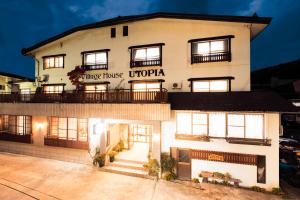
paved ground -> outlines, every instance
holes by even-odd
[[[0,200],[21,199],[83,199],[87,200],[91,199],[112,200],[116,199],[137,200],[145,199],[148,200],[166,200],[170,199],[175,200],[224,199],[246,199],[253,200],[257,199],[262,200],[280,199],[279,197],[271,195],[254,192],[246,190],[208,184],[202,184],[203,189],[198,189],[186,186],[181,184],[163,181],[158,181],[115,174],[100,171],[96,168],[87,165],[77,164],[60,161],[39,158],[5,153],[0,153]]]

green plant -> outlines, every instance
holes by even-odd
[[[194,183],[200,183],[200,182],[198,178],[193,178],[192,181]]]
[[[168,181],[175,180],[177,177],[175,173],[173,172],[164,172],[162,176],[162,178]]]
[[[161,164],[162,172],[174,172],[174,168],[176,164],[176,163],[175,159],[170,156],[169,153],[167,153],[163,152],[165,153],[161,153]]]
[[[213,172],[213,177],[221,179],[224,179],[225,175],[223,173],[217,172]]]
[[[266,192],[266,189],[262,188],[258,186],[253,186],[249,188],[252,190],[258,192]]]
[[[271,193],[277,195],[284,195],[283,191],[279,188],[272,188],[272,189]]]
[[[98,163],[99,167],[103,167],[105,165],[106,155],[105,153],[103,154],[100,153],[100,149],[98,148],[96,148],[96,150],[95,154],[93,158],[93,165],[97,165]]]
[[[227,172],[224,174],[224,179],[228,181],[232,179],[232,175]]]
[[[124,142],[123,140],[120,140],[118,144],[120,148],[121,151],[123,151],[125,147]]]
[[[220,183],[223,185],[228,186],[233,186],[226,180],[224,180]]]
[[[114,162],[116,154],[117,154],[117,152],[112,150],[113,151],[110,151],[108,155],[109,155],[110,161],[110,162]]]
[[[149,175],[154,176],[158,176],[159,172],[160,172],[160,168],[159,163],[157,160],[157,159],[150,158],[148,161],[149,162],[143,165],[147,170],[148,168],[148,171]]]

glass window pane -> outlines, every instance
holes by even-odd
[[[59,138],[64,139],[68,138],[67,137],[67,118],[59,118],[59,122],[58,123],[59,127],[58,128],[58,132]]]
[[[146,49],[135,49],[134,52],[134,60],[146,60]]]
[[[240,138],[244,138],[244,127],[228,126],[228,137]]]
[[[106,64],[107,63],[107,59],[106,52],[102,52],[100,53],[96,53],[96,63],[94,64]]]
[[[197,48],[197,53],[200,54],[209,54],[210,52],[209,42],[200,42],[202,43],[198,43]]]
[[[191,134],[192,132],[191,128],[192,129],[191,125],[192,121],[192,117],[191,113],[177,113],[176,117],[178,118],[176,119],[177,125],[177,133],[180,134]]]
[[[263,122],[264,120],[263,115],[258,115],[250,114],[252,115],[247,115],[245,116],[246,124],[246,138],[251,138],[262,139],[264,138],[263,133],[264,124]]]
[[[193,125],[193,135],[207,135],[207,125]]]
[[[63,56],[60,56],[59,58],[59,62],[58,67],[63,67],[63,59],[64,61]]]
[[[87,119],[78,119],[78,140],[81,141],[87,141],[88,134],[87,127],[88,126]]]
[[[238,114],[228,114],[228,125],[231,126],[244,126],[244,115]]]
[[[88,65],[94,65],[96,61],[95,56],[95,54],[93,53],[89,54],[85,54],[85,64]]]
[[[194,81],[192,82],[193,86],[193,92],[209,92],[209,82],[207,81]]]
[[[216,137],[225,137],[226,133],[226,117],[225,113],[210,113],[209,116],[209,136]]]
[[[55,65],[54,66],[55,61],[54,63],[54,57],[50,57],[52,58],[49,58],[49,67],[54,67]]]
[[[201,125],[207,124],[207,114],[193,113],[193,124],[203,124]]]
[[[151,48],[147,48],[147,60],[159,59],[160,58],[160,54],[159,47],[153,47]]]
[[[146,83],[147,89],[149,91],[159,91],[160,89],[160,83]]]
[[[220,92],[224,92],[228,91],[228,81],[226,80],[217,80],[215,81],[210,81],[210,91],[214,91],[214,92],[218,91]]]
[[[133,90],[143,91],[147,91],[146,90],[147,87],[145,83],[134,83],[133,86]]]
[[[223,40],[219,41],[211,41],[211,53],[224,52],[225,50],[225,41]]]

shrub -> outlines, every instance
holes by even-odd
[[[175,173],[173,172],[164,172],[162,176],[163,179],[168,181],[175,180],[177,177]]]
[[[223,173],[217,172],[213,172],[213,177],[221,179],[224,179],[225,175]]]
[[[121,152],[122,151],[123,151],[125,147],[124,142],[123,140],[120,140],[118,144]]]
[[[224,174],[224,179],[227,180],[228,180],[232,179],[232,175],[227,172]]]
[[[282,190],[279,188],[272,188],[272,189],[271,193],[277,195],[283,195],[284,194]]]
[[[117,153],[118,152],[111,150],[113,151],[110,151],[108,155],[109,155],[110,161],[111,162],[113,162],[115,160],[115,156]]]
[[[158,163],[157,159],[153,159],[151,158],[149,159],[147,164],[144,164],[144,166],[147,170],[148,168],[148,171],[149,175],[154,176],[158,176],[158,174],[160,170],[159,161]]]
[[[220,183],[223,185],[228,186],[233,186],[226,180],[224,180]]]
[[[105,165],[106,155],[105,153],[103,154],[100,153],[100,149],[98,148],[96,148],[96,152],[93,158],[93,165],[97,165],[98,163],[99,167],[103,167]]]
[[[192,181],[194,183],[200,183],[200,182],[198,178],[193,178]]]
[[[262,188],[258,186],[252,186],[250,189],[257,192],[266,192],[266,189]]]
[[[162,172],[170,172],[174,173],[174,168],[176,164],[176,163],[175,159],[170,156],[169,153],[161,153],[161,164]]]

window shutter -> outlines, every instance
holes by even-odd
[[[116,28],[111,28],[111,38],[115,38],[116,36]]]

